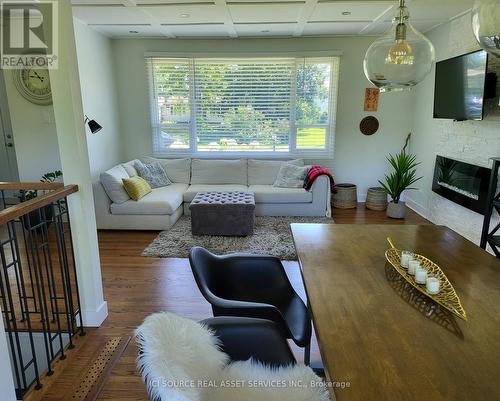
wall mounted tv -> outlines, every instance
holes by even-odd
[[[436,63],[435,89],[434,100],[434,118],[451,119],[460,121],[467,120],[483,120],[483,104],[484,98],[488,57],[486,52],[481,50],[446,60]]]

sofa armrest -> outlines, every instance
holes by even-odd
[[[317,177],[312,186],[310,190],[313,194],[313,198],[316,196],[325,197],[330,191],[330,182],[329,177],[325,175],[320,175],[322,176]]]
[[[100,181],[98,181],[94,183],[93,182],[94,201],[96,217],[99,226],[99,218],[107,215],[111,214],[110,209],[111,201],[104,189]]]
[[[313,201],[314,207],[320,209],[324,212],[327,217],[330,217],[331,213],[330,202],[331,198],[331,194],[330,181],[329,177],[325,175],[320,175],[322,176],[317,177],[312,186],[310,190],[313,195]]]

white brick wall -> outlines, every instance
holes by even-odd
[[[500,157],[500,122],[489,118],[482,121],[455,122],[451,120],[432,119],[432,106],[433,94],[434,78],[432,73],[428,80],[432,80],[416,91],[415,96],[414,146],[418,159],[422,161],[421,174],[425,176],[420,185],[420,190],[410,194],[409,206],[413,205],[416,209],[436,224],[446,225],[470,240],[478,244],[480,239],[483,216],[458,205],[432,192],[431,187],[436,154],[478,165],[487,167],[491,166],[490,157]],[[470,13],[451,22],[446,26],[439,27],[430,33],[429,37],[436,47],[438,61],[477,50],[478,46],[472,33],[471,26]]]

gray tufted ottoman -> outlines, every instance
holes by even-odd
[[[254,193],[235,191],[229,191],[227,192],[198,192],[194,199],[190,204],[192,233],[194,235],[212,235],[235,236],[244,236],[253,234],[255,204]]]

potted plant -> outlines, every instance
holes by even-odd
[[[47,222],[48,226],[52,220],[53,216],[53,212],[52,205],[48,205],[43,208],[44,211],[43,214],[36,210],[29,213],[21,218],[23,225],[26,230],[39,224],[40,222],[40,216],[44,216]],[[28,201],[38,197],[38,190],[21,190],[18,198],[20,202]],[[40,182],[50,183],[54,182],[62,176],[62,172],[59,170],[55,170],[57,171],[47,173],[42,176]]]
[[[407,189],[416,189],[409,187],[423,177],[416,177],[416,166],[421,163],[416,163],[416,156],[411,154],[407,154],[404,148],[401,152],[394,156],[390,154],[387,158],[393,169],[391,173],[385,176],[385,182],[379,180],[380,184],[391,197],[392,199],[389,203],[387,209],[387,216],[393,218],[401,219],[405,217],[405,202],[401,201],[400,198],[403,191]]]

